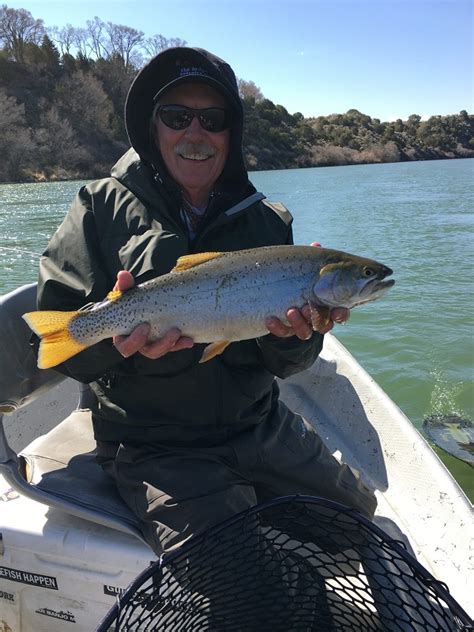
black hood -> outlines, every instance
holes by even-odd
[[[154,99],[157,94],[179,81],[190,80],[204,81],[222,92],[233,112],[229,151],[229,155],[223,171],[216,185],[217,190],[234,195],[241,195],[248,192],[248,175],[244,164],[242,148],[243,109],[234,72],[226,62],[206,50],[198,48],[178,47],[168,49],[157,55],[138,73],[129,90],[125,105],[125,123],[130,142],[142,160],[150,164],[165,181],[170,179],[159,151],[150,136],[150,121],[155,104]]]

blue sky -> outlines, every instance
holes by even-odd
[[[156,34],[184,39],[189,45],[207,48],[227,60],[240,78],[254,81],[266,97],[284,106],[292,113],[299,111],[308,116],[341,113],[353,108],[383,120],[405,119],[412,113],[428,116],[474,110],[473,77],[474,0],[93,0],[25,0],[5,2],[8,7],[28,9],[34,17],[43,19],[46,26],[62,26],[67,23],[84,28],[87,20],[97,16],[103,20],[132,27],[150,36]]]

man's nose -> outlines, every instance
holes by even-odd
[[[191,121],[191,122],[186,131],[187,131],[187,135],[202,135],[203,131],[203,129],[197,116],[194,116]]]

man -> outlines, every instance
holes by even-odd
[[[284,377],[311,366],[322,348],[323,334],[313,331],[309,311],[290,308],[286,323],[269,317],[267,337],[231,344],[222,355],[199,365],[202,348],[173,328],[155,342],[148,342],[149,325],[143,323],[128,336],[101,342],[62,364],[60,371],[91,386],[97,400],[92,413],[99,463],[115,478],[120,494],[138,518],[145,536],[157,555],[180,544],[189,537],[258,502],[274,497],[298,493],[323,496],[342,502],[372,518],[376,503],[374,494],[333,458],[312,428],[280,402],[274,376]],[[136,77],[127,96],[125,120],[132,147],[113,168],[112,176],[81,188],[69,212],[40,261],[38,309],[76,309],[90,301],[101,301],[115,283],[122,290],[171,270],[180,256],[195,252],[220,251],[292,243],[291,214],[281,205],[268,203],[249,181],[242,155],[243,112],[234,73],[224,61],[201,49],[174,48],[157,55]],[[347,312],[335,309],[332,319],[345,320]]]

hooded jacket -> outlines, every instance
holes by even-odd
[[[63,222],[51,240],[40,261],[38,292],[38,309],[77,310],[87,303],[101,301],[114,285],[118,270],[129,269],[138,283],[169,272],[180,256],[194,252],[227,251],[263,246],[292,243],[291,215],[281,204],[269,204],[249,181],[242,154],[243,113],[234,73],[226,63],[202,49],[174,48],[159,54],[138,74],[129,91],[125,111],[126,125],[132,147],[113,167],[111,175],[81,188]],[[204,432],[210,428],[262,422],[277,403],[278,391],[274,376],[286,377],[311,365],[321,349],[323,336],[315,332],[308,342],[295,337],[280,339],[270,334],[261,338],[232,344],[219,356],[204,364],[199,364],[203,345],[168,354],[154,361],[138,354],[124,360],[110,340],[102,341],[59,366],[59,371],[82,382],[89,383],[97,396],[92,412],[96,439],[104,441],[144,441],[172,439],[186,428]],[[180,215],[181,195],[178,186],[170,177],[149,132],[154,95],[176,77],[176,62],[200,69],[219,84],[233,110],[229,156],[211,197],[204,221],[195,239],[191,242]]]

